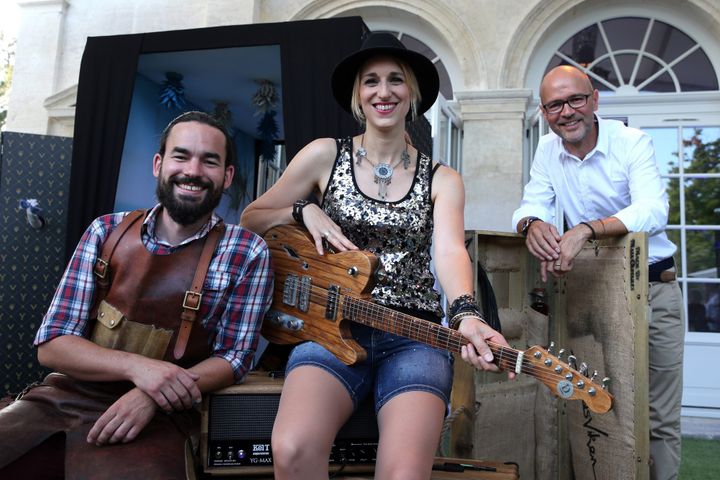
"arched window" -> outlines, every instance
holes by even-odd
[[[642,93],[713,91],[718,90],[718,79],[710,60],[699,44],[688,35],[669,24],[652,18],[622,17],[597,22],[578,32],[562,44],[547,66],[546,72],[559,65],[567,64],[582,68],[588,73],[597,89],[604,92],[625,94]]]

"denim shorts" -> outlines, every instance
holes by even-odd
[[[376,414],[385,403],[398,394],[410,391],[426,391],[438,396],[448,406],[452,386],[454,357],[448,352],[399,336],[358,324],[352,324],[351,329],[353,337],[367,352],[367,359],[350,366],[344,364],[325,348],[314,342],[306,342],[295,347],[291,353],[287,364],[286,373],[299,366],[314,366],[324,369],[333,375],[345,386],[351,397],[355,409],[371,391],[374,395]]]

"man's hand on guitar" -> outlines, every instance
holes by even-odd
[[[353,244],[342,232],[341,228],[321,209],[316,204],[308,204],[303,210],[303,222],[306,228],[313,238],[318,254],[323,255],[324,251],[324,240],[332,247],[338,251],[358,250],[358,247]]]
[[[495,362],[496,360],[491,347],[488,342],[498,346],[509,346],[504,337],[498,332],[482,321],[478,317],[468,316],[460,324],[458,330],[466,339],[470,340],[471,343],[462,347],[461,354],[462,358],[476,368],[499,373],[500,369]],[[515,377],[515,373],[509,371],[507,377],[511,379]]]

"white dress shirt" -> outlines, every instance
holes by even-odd
[[[603,119],[596,115],[598,126],[598,137],[596,146],[583,160],[567,152],[560,137],[552,132],[542,137],[539,142],[531,169],[529,182],[525,187],[521,206],[514,212],[512,222],[513,232],[521,219],[530,216],[538,217],[547,222],[554,222],[556,200],[563,210],[570,228],[582,221],[590,221],[613,216],[620,220],[630,232],[648,231],[649,250],[648,255],[649,265],[673,255],[676,249],[665,233],[669,208],[666,191],[656,164],[653,145],[649,135],[637,129],[627,127],[620,121]]]

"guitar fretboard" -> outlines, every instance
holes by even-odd
[[[368,301],[346,296],[342,297],[342,309],[343,317],[358,323],[415,340],[433,347],[443,349],[459,355],[461,351],[461,347],[470,343],[460,332],[426,320],[417,318]],[[515,369],[519,351],[508,347],[491,342],[487,342],[495,358],[495,362],[503,369]],[[523,368],[523,373],[532,373]]]

